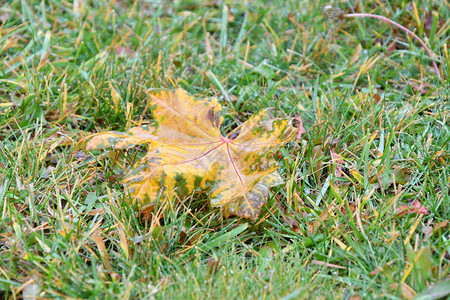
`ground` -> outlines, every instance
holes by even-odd
[[[363,12],[385,16],[417,33],[430,47],[433,58],[402,30],[376,19],[354,18],[334,21],[322,13],[327,1],[59,1],[15,1],[0,6],[0,255],[0,299],[33,296],[64,298],[210,298],[214,299],[249,298],[287,299],[308,298],[410,298],[433,287],[438,290],[449,276],[450,158],[449,53],[450,11],[448,1],[339,1],[334,4],[346,13]],[[275,117],[301,119],[306,133],[274,154],[285,184],[272,188],[268,201],[257,221],[224,216],[220,208],[210,208],[208,194],[196,194],[173,202],[156,217],[146,218],[126,193],[121,181],[129,168],[147,151],[145,145],[122,151],[84,151],[75,145],[89,134],[111,130],[117,131],[152,122],[152,110],[144,89],[183,89],[198,98],[217,97],[225,110],[223,135],[242,124],[252,114],[270,106]],[[431,65],[435,60],[442,78]]]

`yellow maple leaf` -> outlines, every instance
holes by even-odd
[[[223,136],[220,131],[223,120],[221,107],[216,98],[208,99],[195,99],[182,89],[174,91],[163,91],[156,93],[148,93],[155,120],[155,124],[133,128],[125,132],[106,132],[91,136],[86,145],[86,150],[91,150],[111,147],[122,149],[144,143],[149,143],[149,153],[139,161],[124,179],[123,183],[134,200],[139,202],[143,210],[153,206],[158,199],[173,200],[175,195],[186,196],[196,191],[203,190],[209,192],[211,207],[221,207],[228,213],[256,220],[262,207],[267,201],[269,188],[284,182],[277,171],[278,165],[272,157],[272,152],[297,136],[296,130],[287,119],[272,119],[267,108],[250,117],[247,121],[230,133],[234,138]]]

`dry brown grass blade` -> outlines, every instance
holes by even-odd
[[[102,236],[103,231],[99,228],[93,232],[91,236],[91,238],[95,243],[99,251],[100,257],[104,266],[106,270],[112,270],[111,264],[110,262],[110,258],[108,254],[108,251],[104,242]]]

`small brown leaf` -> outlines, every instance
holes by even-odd
[[[296,139],[299,141],[300,140],[301,140],[302,135],[306,133],[306,131],[304,127],[303,126],[303,122],[300,116],[298,116],[294,119],[299,122],[298,126],[298,130]]]
[[[330,216],[335,207],[334,201],[328,205],[321,213],[318,220],[317,218],[313,223],[310,223],[309,222],[308,227],[309,232],[314,233]]]
[[[228,9],[227,21],[231,23],[232,21],[233,23],[235,19],[235,15],[229,10]]]
[[[368,274],[368,275],[373,276],[377,275],[380,271],[383,271],[381,267],[377,267],[369,273]]]
[[[422,231],[424,233],[429,234],[427,235],[432,235],[441,229],[447,227],[448,223],[447,221],[442,221],[438,223],[436,223],[433,225],[426,226]]]
[[[294,217],[288,216],[284,216],[283,219],[285,220],[284,224],[290,227],[291,230],[297,233],[299,233],[301,232],[300,228],[300,224],[299,223]]]
[[[332,161],[335,167],[334,177],[341,177],[343,176],[342,167],[341,165],[345,163],[343,159],[339,154],[335,152],[335,150],[331,148],[330,151]]]
[[[390,284],[391,289],[396,290],[400,289],[399,288],[400,286],[401,294],[403,299],[411,300],[412,299],[417,295],[416,293],[410,286],[403,282],[399,284],[395,283]]]
[[[410,205],[399,205],[397,209],[397,216],[402,216],[406,214],[414,213],[421,214],[425,214],[425,215],[429,214],[428,210],[422,205],[421,204],[419,200],[415,200],[412,206]]]
[[[215,273],[218,269],[220,265],[220,260],[222,259],[215,260],[211,257],[209,257],[208,260],[207,266],[209,275],[211,275]]]
[[[380,102],[381,101],[381,97],[377,94],[373,94],[372,96],[373,96],[374,103],[376,103],[376,104]]]

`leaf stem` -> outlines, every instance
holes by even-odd
[[[401,29],[410,35],[419,42],[431,58],[436,59],[431,50],[430,50],[422,39],[413,32],[407,28],[386,17],[378,15],[366,13],[354,13],[350,14],[342,14],[341,17],[350,18],[354,17],[361,18],[367,17],[368,18],[373,18],[381,20],[391,24]],[[437,65],[435,61],[433,59],[432,63],[436,73],[439,79],[442,79],[441,74]]]

